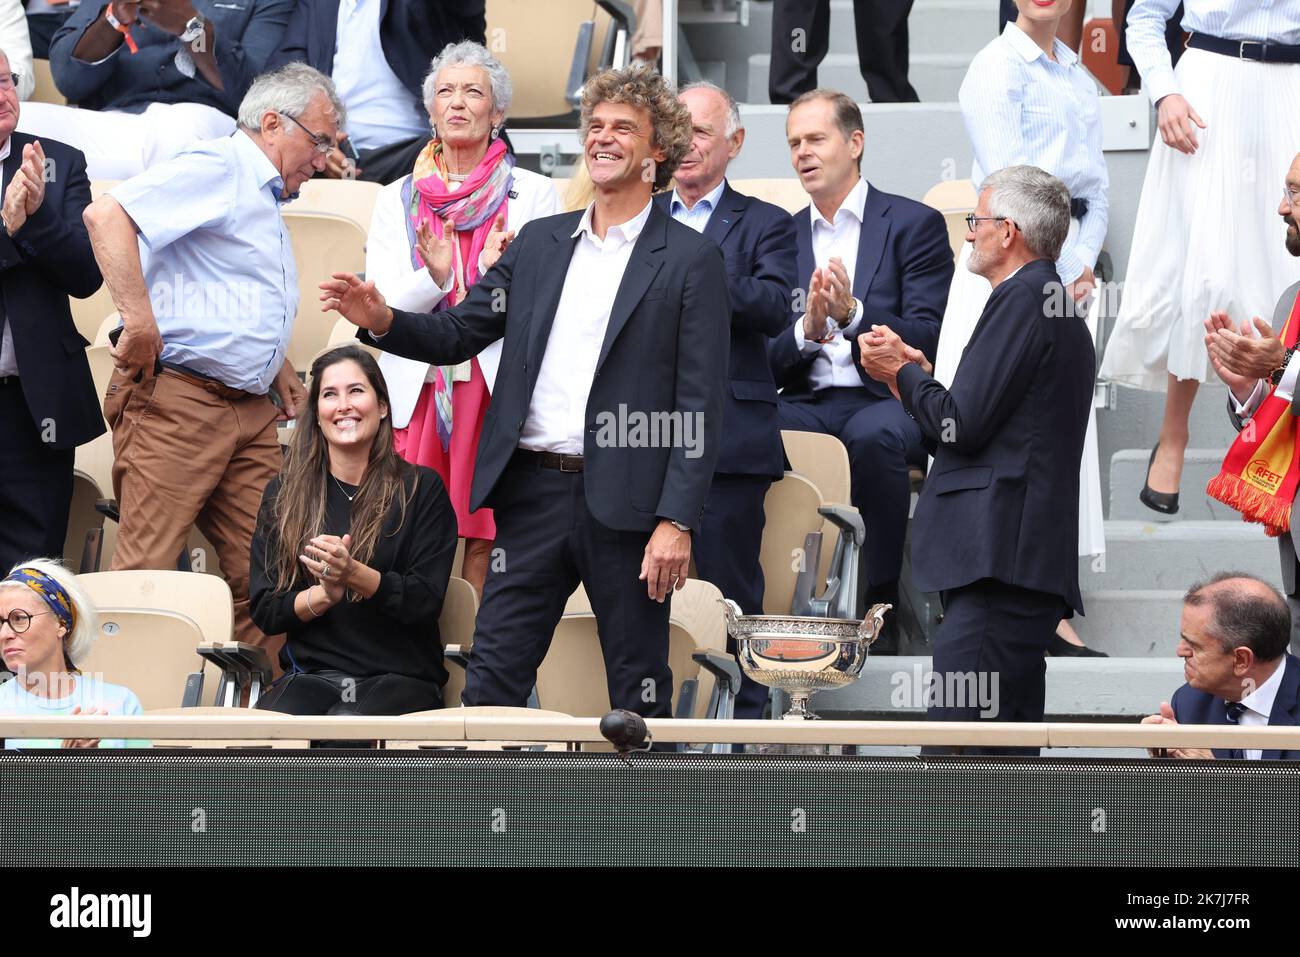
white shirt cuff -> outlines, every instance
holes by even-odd
[[[800,354],[804,356],[808,356],[812,355],[822,348],[822,343],[815,341],[810,341],[805,338],[804,331],[804,316],[801,316],[797,322],[793,325],[793,333],[796,346]]]
[[[1178,87],[1173,68],[1163,64],[1152,72],[1149,77],[1143,76],[1143,83],[1147,90],[1152,104],[1156,106],[1163,97],[1180,92]]]
[[[1239,418],[1246,419],[1252,415],[1266,394],[1267,381],[1260,379],[1250,396],[1243,402],[1237,400],[1231,393],[1236,413]]]

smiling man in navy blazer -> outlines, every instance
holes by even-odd
[[[1190,588],[1185,596],[1177,654],[1184,659],[1186,683],[1175,692],[1171,703],[1162,701],[1159,714],[1145,718],[1143,724],[1179,724],[1236,725],[1246,727],[1292,727],[1300,723],[1300,660],[1287,652],[1291,629],[1291,612],[1286,601],[1273,586],[1251,574],[1226,571]],[[1184,758],[1300,760],[1300,749],[1285,750],[1245,749],[1170,749],[1166,757]]]
[[[804,315],[770,345],[770,359],[781,393],[780,428],[837,435],[847,448],[851,467],[851,499],[866,524],[865,567],[868,605],[878,602],[898,603],[898,585],[910,500],[909,462],[924,462],[920,429],[888,390],[859,369],[856,335],[876,324],[887,325],[933,359],[954,268],[953,257],[943,216],[923,204],[872,188],[859,174],[864,142],[862,114],[850,97],[830,90],[815,90],[798,97],[789,109],[786,128],[792,163],[813,204],[795,216],[798,241],[798,275],[804,284]],[[896,641],[896,620],[892,615],[873,652],[891,650]]]
[[[739,604],[746,614],[762,614],[764,580],[760,560],[765,498],[772,481],[783,477],[784,461],[777,412],[778,395],[767,359],[767,342],[786,331],[792,319],[792,293],[797,282],[795,229],[791,216],[779,207],[736,192],[725,179],[728,164],[741,150],[745,135],[735,101],[714,83],[698,82],[684,87],[678,97],[691,113],[694,134],[691,147],[676,171],[674,191],[656,196],[659,207],[721,246],[726,264],[731,313],[730,360],[721,447],[701,526],[693,541],[697,573]],[[737,718],[761,717],[768,690],[744,675],[734,711]]]
[[[428,316],[390,310],[372,284],[345,273],[322,285],[323,302],[363,328],[382,349],[438,365],[464,361],[504,335],[501,366],[479,443],[470,506],[494,508],[498,535],[480,609],[464,698],[466,705],[524,705],[570,593],[583,582],[598,622],[611,703],[651,718],[671,714],[672,675],[668,667],[668,597],[687,577],[693,532],[699,529],[718,456],[727,368],[730,308],[722,254],[714,241],[673,220],[650,200],[653,186],[665,187],[691,141],[691,118],[662,77],[642,66],[594,75],[584,88],[582,106],[586,161],[596,198],[587,210],[532,221],[459,305]]]

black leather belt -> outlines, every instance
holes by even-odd
[[[1188,42],[1187,47],[1204,50],[1239,59],[1261,62],[1270,62],[1300,64],[1300,45],[1286,45],[1257,41],[1245,41],[1224,39],[1205,34],[1192,34]]]
[[[539,467],[553,469],[563,472],[576,473],[584,471],[584,458],[580,455],[567,454],[518,448],[515,453],[522,461]]]
[[[1087,214],[1089,208],[1089,204],[1087,200],[1082,198],[1076,198],[1071,200],[1070,206],[1072,219],[1073,218],[1082,220]]]

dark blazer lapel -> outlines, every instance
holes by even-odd
[[[340,0],[333,1],[315,6],[316,21],[315,25],[318,29],[318,39],[321,45],[321,51],[331,70],[337,42],[337,28]],[[383,18],[381,10],[380,25]]]
[[[659,208],[652,205],[650,214],[644,227],[634,246],[615,297],[597,365],[597,370],[602,366],[614,342],[663,264],[664,256],[662,251],[666,246],[666,235],[669,216]]]
[[[856,298],[865,303],[872,281],[881,261],[891,227],[891,221],[884,216],[890,205],[880,192],[868,184],[868,194],[865,202],[858,246],[857,259],[853,281],[853,293]]]
[[[540,369],[546,346],[563,290],[568,268],[578,239],[572,236],[573,230],[581,219],[581,214],[567,217],[551,234],[549,248],[543,244],[542,259],[550,265],[540,271],[533,312],[534,322],[528,334],[528,344],[525,357],[528,367],[528,394],[530,395]]]
[[[717,206],[713,211],[703,231],[703,235],[712,240],[721,247],[727,235],[743,215],[748,205],[748,199],[735,191],[727,184],[719,198]]]
[[[1284,658],[1284,671],[1271,711],[1268,723],[1269,727],[1278,726],[1296,726],[1296,717],[1297,699],[1300,695],[1300,662],[1288,653]],[[1277,749],[1263,751],[1261,757],[1265,760],[1281,760],[1281,751]]]
[[[805,299],[815,263],[811,240],[811,206],[805,208],[794,216],[795,221],[797,242],[797,273],[798,288],[803,290]]]

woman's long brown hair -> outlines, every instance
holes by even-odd
[[[272,509],[279,538],[279,553],[266,559],[268,567],[273,567],[277,591],[284,592],[309,584],[308,575],[299,558],[308,539],[323,533],[330,476],[328,445],[321,430],[318,413],[321,376],[326,369],[341,362],[353,361],[361,368],[378,400],[392,411],[387,387],[377,362],[370,353],[356,345],[346,345],[322,354],[312,364],[309,381],[309,397],[304,414],[300,417],[281,471],[279,492]],[[418,482],[410,465],[395,453],[391,416],[382,417],[374,438],[365,473],[352,505],[349,531],[352,537],[350,553],[354,560],[367,564],[372,558],[385,518],[395,498],[400,501],[400,519],[392,535],[404,524],[406,510]],[[349,592],[350,600],[360,600],[360,596]],[[411,478],[409,490],[404,488],[407,477]]]

